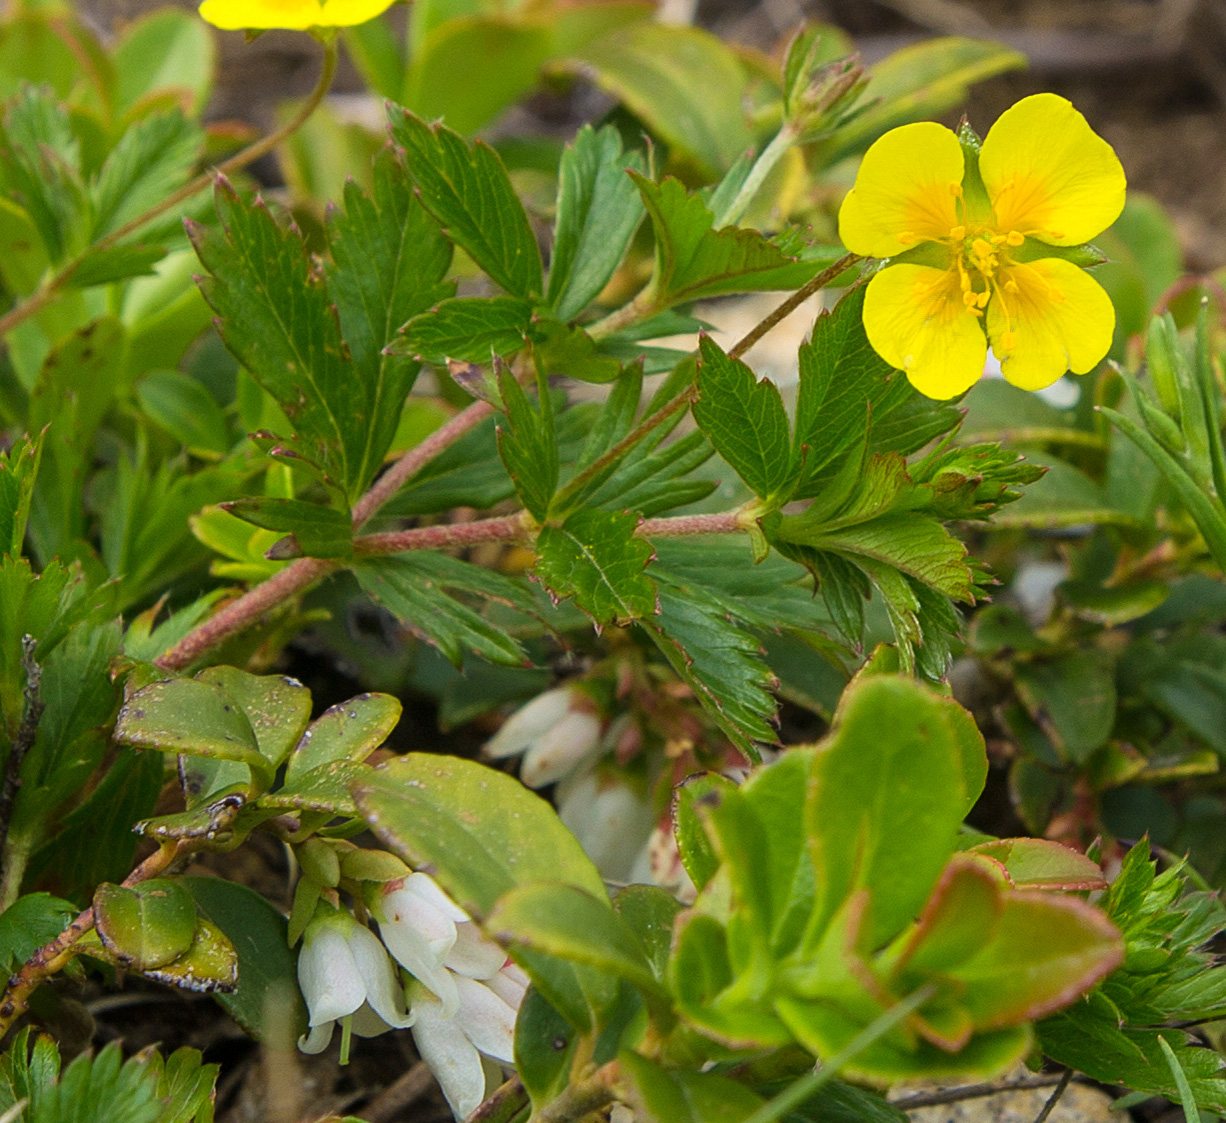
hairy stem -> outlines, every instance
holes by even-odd
[[[526,528],[522,511],[508,516],[463,523],[437,525],[364,536],[354,542],[355,554],[361,556],[384,555],[423,549],[442,549],[465,546],[494,541],[510,542],[525,539]]]
[[[4,335],[47,305],[72,278],[87,257],[114,247],[132,234],[209,187],[217,175],[231,175],[266,155],[298,131],[314,112],[332,85],[338,61],[338,46],[334,40],[325,44],[323,67],[317,84],[294,118],[283,127],[253,143],[212,170],[203,173],[147,210],[96,242],[50,277],[31,295],[0,318],[0,335]]]
[[[741,357],[763,337],[817,292],[829,285],[832,281],[862,258],[856,254],[847,254],[817,275],[809,282],[786,299],[771,313],[735,344],[728,353],[729,357],[736,359]]]

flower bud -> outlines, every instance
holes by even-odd
[[[619,881],[628,881],[636,858],[651,833],[655,816],[649,801],[619,774],[598,769],[591,769],[566,780],[558,790],[558,816],[575,836],[604,877]]]

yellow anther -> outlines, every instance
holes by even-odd
[[[1011,230],[1006,237],[1008,245],[1016,247],[1022,245],[1025,239],[1023,234],[1015,230]]]
[[[999,246],[1006,241],[1006,235],[998,234],[991,236],[990,240],[993,246]]]
[[[1020,291],[1019,287],[1016,281],[1012,279],[1005,281],[1004,287],[1005,291],[1011,293],[1016,293]]]
[[[950,229],[949,237],[954,240],[962,240],[966,234],[966,227],[963,225],[956,225]]]
[[[973,242],[971,247],[976,256],[983,260],[991,258],[995,255],[991,244],[982,238],[976,238]]]
[[[897,240],[903,245],[909,246],[915,244],[918,239],[916,234],[910,231],[905,231],[897,235]]]
[[[1010,352],[1016,348],[1018,340],[1017,333],[1011,330],[1007,330],[1001,334],[999,341],[1000,347],[1003,352]]]
[[[971,307],[967,309],[975,316],[979,318],[983,318],[984,314],[981,310],[975,307]]]
[[[977,303],[980,308],[984,308],[988,304],[990,297],[990,290],[986,290],[978,295]]]

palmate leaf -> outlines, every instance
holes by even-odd
[[[644,572],[653,554],[647,541],[634,536],[638,518],[629,514],[584,509],[571,516],[560,525],[543,527],[537,541],[538,559],[533,573],[555,598],[574,597],[576,604],[598,624],[621,623],[652,615],[655,611],[655,588]]]
[[[354,568],[363,589],[412,631],[437,647],[454,665],[461,665],[466,650],[497,664],[524,666],[530,662],[520,644],[502,627],[486,619],[456,595],[503,603],[531,615],[535,612],[535,602],[525,585],[499,574],[446,555],[424,552],[367,561]]]
[[[526,299],[539,298],[543,288],[543,272],[538,246],[524,209],[516,195],[499,156],[480,140],[471,149],[460,135],[441,124],[430,126],[413,114],[398,107],[390,107],[392,137],[405,151],[407,165],[425,207],[439,221],[448,237],[465,251],[507,293]]]
[[[455,283],[443,281],[454,255],[450,244],[413,193],[411,179],[389,148],[384,149],[374,163],[373,197],[368,198],[352,180],[345,186],[344,211],[331,210],[328,219],[329,246],[333,263],[327,270],[328,290],[337,307],[344,338],[361,383],[371,389],[370,418],[371,431],[359,477],[373,477],[394,436],[404,400],[418,373],[418,365],[409,358],[385,354],[385,349],[405,322],[453,294]]]
[[[261,201],[247,205],[226,181],[219,181],[215,196],[221,227],[211,229],[189,222],[189,231],[198,254],[211,275],[200,283],[206,299],[220,317],[219,330],[229,349],[281,406],[310,455],[337,482],[351,501],[363,490],[373,423],[374,387],[360,381],[342,340],[339,321],[326,287],[314,271],[298,232],[282,230]]]
[[[759,381],[746,364],[728,357],[709,337],[703,336],[700,342],[700,360],[698,368],[699,397],[693,407],[694,419],[720,454],[760,499],[779,505],[787,501],[796,476],[790,445],[788,420],[778,388],[768,380]]]
[[[631,171],[645,204],[656,235],[656,264],[652,284],[653,296],[660,307],[728,293],[799,288],[840,255],[836,252],[818,248],[798,254],[787,252],[755,230],[731,227],[714,230],[714,216],[700,196],[687,194],[681,182],[670,177],[658,184]]]
[[[612,124],[596,132],[589,125],[581,129],[563,155],[560,167],[555,234],[546,297],[551,313],[564,322],[579,314],[604,288],[624,254],[644,213],[642,199],[624,170],[644,171],[644,161],[639,153],[623,153],[621,136]]]

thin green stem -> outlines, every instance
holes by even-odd
[[[656,303],[654,282],[649,284],[629,302],[600,320],[586,327],[587,335],[596,340],[600,340],[628,327],[648,319],[662,310]]]
[[[0,318],[0,337],[41,310],[71,281],[76,272],[88,257],[112,248],[137,231],[209,187],[218,175],[231,175],[271,152],[300,129],[315,111],[332,85],[338,63],[338,44],[334,39],[324,44],[323,68],[317,84],[294,118],[283,127],[247,147],[212,170],[203,173],[147,210],[96,242],[50,277],[29,297]]]
[[[792,125],[785,124],[758,157],[738,192],[721,214],[714,216],[714,228],[718,229],[738,223],[760,190],[767,177],[779,161],[795,143],[797,135]]]
[[[774,1123],[811,1098],[826,1084],[835,1078],[849,1062],[884,1036],[913,1013],[936,993],[936,985],[930,983],[917,990],[873,1021],[844,1048],[815,1070],[805,1074],[747,1118],[743,1123]]]

